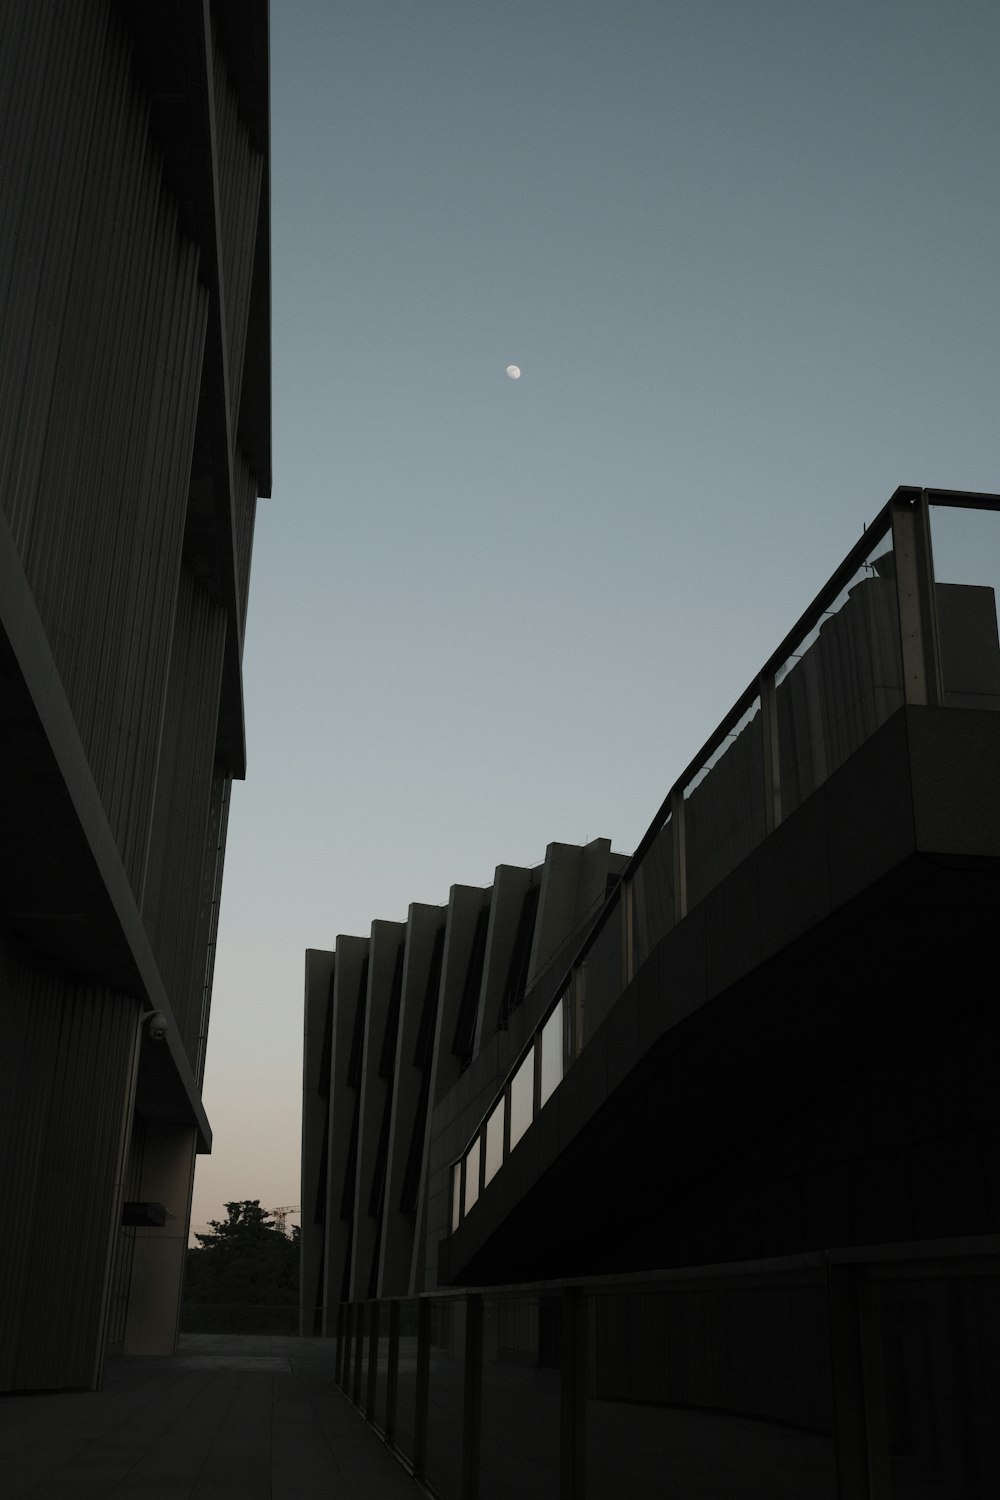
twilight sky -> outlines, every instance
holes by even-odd
[[[548,843],[604,836],[631,852],[668,788],[898,483],[998,491],[1000,6],[981,0],[272,0],[273,497],[259,507],[245,657],[248,781],[234,787],[205,1092],[216,1150],[198,1163],[192,1225],[223,1216],[226,1199],[298,1204],[303,951],[405,914],[410,901],[445,903],[451,883],[489,884],[496,863],[538,864]]]

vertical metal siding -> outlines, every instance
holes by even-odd
[[[4,505],[117,842],[135,887],[145,855],[197,410],[208,299],[198,280],[199,251],[177,230],[176,209],[162,188],[160,162],[148,141],[148,111],[131,78],[127,41],[101,5],[40,7],[37,24],[21,27],[20,63],[4,112],[13,197],[0,359]],[[35,121],[35,130],[13,128],[11,115]]]
[[[263,173],[263,158],[252,146],[249,132],[240,117],[237,95],[229,79],[223,52],[214,38],[214,94],[218,148],[217,172],[225,297],[226,334],[232,423],[235,431],[239,415],[257,228]]]
[[[121,1352],[124,1342],[133,1259],[137,1231],[135,1226],[120,1224],[117,1234],[106,1331],[106,1344],[109,1352]],[[140,1199],[145,1136],[145,1123],[139,1116],[133,1116],[128,1154],[124,1167],[123,1202],[134,1202]]]
[[[202,883],[202,899],[199,930],[195,942],[195,961],[204,953],[201,989],[200,1015],[194,1071],[196,1084],[200,1090],[203,1082],[217,942],[217,936],[232,779],[227,770],[217,763],[213,783],[207,843]]]
[[[104,987],[55,970],[0,933],[0,1021],[2,1172],[4,1201],[17,1210],[15,1227],[0,1258],[0,1388],[31,1389],[45,1386],[90,1387],[95,1375],[110,1274],[110,1246],[120,1213],[125,1123],[130,1114],[137,1013],[135,1002]]]
[[[245,624],[257,500],[257,481],[242,450],[237,447],[234,457],[234,506],[236,534],[237,587],[242,629]]]
[[[184,568],[181,574],[149,866],[142,915],[192,1068],[196,1067],[202,1016],[206,929],[204,894],[206,864],[217,865],[217,850],[209,847],[219,702],[227,624],[224,610]]]
[[[231,776],[216,756],[225,650],[245,615],[257,489],[251,466],[235,444],[265,162],[252,146],[218,47],[212,65],[222,296],[231,393],[226,450],[233,455],[232,544],[237,580],[236,618],[182,564],[199,403],[216,399],[204,358],[212,294],[199,278],[201,251],[179,230],[176,204],[164,187],[161,157],[150,138],[150,110],[132,69],[130,31],[141,39],[145,18],[107,0],[4,0],[0,8],[0,498],[112,830],[142,912],[188,1054],[201,1081]],[[99,1364],[134,1098],[137,1005],[101,984],[62,972],[26,949],[0,927],[0,1190],[18,1222],[0,1262],[0,1388],[91,1385]],[[228,465],[211,481],[229,488]]]

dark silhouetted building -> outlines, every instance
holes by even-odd
[[[270,402],[268,24],[266,0],[9,0],[0,10],[0,1187],[7,1228],[0,1258],[0,1390],[96,1387],[105,1351],[173,1352],[196,1152],[210,1150],[211,1134],[201,1097],[230,784],[244,773],[241,655],[256,498],[270,492]]]
[[[1000,1487],[996,1412],[1000,1363],[1000,1097],[994,1077],[1000,1027],[993,949],[1000,884],[1000,669],[995,590],[1000,581],[1000,497],[900,488],[674,784],[633,856],[605,863],[595,884],[558,886],[562,922],[549,966],[511,984],[511,956],[530,920],[523,891],[504,910],[512,946],[498,950],[500,874],[491,894],[454,888],[447,908],[412,907],[407,923],[375,923],[370,940],[338,938],[335,952],[307,954],[303,1202],[303,1328],[339,1333],[340,1384],[419,1476],[442,1495],[762,1494],[976,1498]]]

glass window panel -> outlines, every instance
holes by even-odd
[[[779,740],[782,816],[786,816],[831,775],[903,703],[903,693],[894,556],[890,537],[884,535],[872,544],[868,558],[804,636],[775,675]]]
[[[564,1036],[564,1004],[561,998],[541,1029],[541,1057],[540,1106],[544,1105],[561,1081],[563,1074]]]
[[[534,1049],[531,1050],[518,1068],[511,1082],[510,1097],[510,1150],[514,1148],[532,1122],[534,1090]]]
[[[480,1154],[480,1138],[478,1135],[465,1156],[465,1176],[464,1213],[468,1214],[472,1206],[477,1202],[479,1194]]]
[[[937,616],[946,707],[1000,709],[1000,645],[998,641],[996,591],[1000,583],[1000,516],[998,512],[935,506],[930,507]]]
[[[453,1232],[457,1229],[461,1219],[462,1208],[461,1199],[461,1162],[452,1165],[452,1189],[451,1228]]]
[[[487,1120],[485,1132],[485,1149],[484,1184],[488,1184],[503,1163],[503,1142],[505,1111],[505,1098],[501,1097]]]

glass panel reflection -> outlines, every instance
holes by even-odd
[[[559,1366],[560,1304],[557,1298],[502,1296],[484,1298],[484,1352],[481,1445],[482,1459],[479,1493],[482,1500],[507,1500],[514,1495],[525,1500],[550,1500],[560,1492],[560,1373]]]
[[[510,1097],[510,1129],[509,1146],[512,1151],[532,1122],[534,1090],[534,1050],[531,1050],[518,1068],[511,1082]]]
[[[472,1206],[477,1202],[479,1194],[480,1156],[481,1147],[478,1135],[467,1152],[465,1159],[465,1176],[464,1213],[468,1214]]]
[[[880,1343],[893,1496],[969,1500],[1000,1494],[1000,1429],[995,1418],[1000,1349],[1000,1298],[995,1278],[952,1277],[948,1281],[925,1279],[884,1283],[871,1288],[871,1316]]]
[[[400,1304],[400,1322],[395,1413],[393,1433],[393,1446],[412,1463],[415,1452],[415,1427],[418,1326],[418,1300],[408,1299]]]
[[[445,1500],[461,1500],[466,1309],[464,1299],[434,1299],[431,1314],[431,1337],[429,1377],[427,1444],[427,1479],[434,1492]]]
[[[365,1349],[367,1344],[368,1308],[366,1304],[357,1304],[355,1308],[353,1332],[353,1361],[351,1397],[355,1404],[361,1406],[364,1390]]]
[[[936,605],[946,707],[1000,709],[1000,648],[997,623],[996,590],[1000,583],[1000,514],[989,511],[930,506]]]
[[[505,1109],[505,1098],[502,1096],[486,1121],[485,1139],[484,1185],[489,1183],[503,1162],[503,1144]]]
[[[588,1500],[617,1500],[622,1495],[658,1500],[666,1493],[757,1500],[764,1493],[787,1500],[833,1500],[837,1494],[825,1290],[819,1286],[684,1289],[601,1295],[589,1299],[592,1352],[586,1407],[586,1471]]]
[[[377,1344],[377,1368],[375,1406],[370,1418],[384,1434],[386,1423],[386,1415],[388,1384],[389,1350],[388,1328],[389,1324],[389,1307],[387,1303],[381,1303],[379,1311],[379,1332]]]
[[[381,1306],[376,1300],[368,1303],[368,1325],[365,1343],[365,1366],[362,1399],[364,1413],[369,1420],[373,1419],[377,1400],[378,1342]]]
[[[564,1055],[564,1018],[563,1001],[560,999],[542,1028],[541,1033],[540,1090],[540,1107],[546,1103],[562,1079]]]

